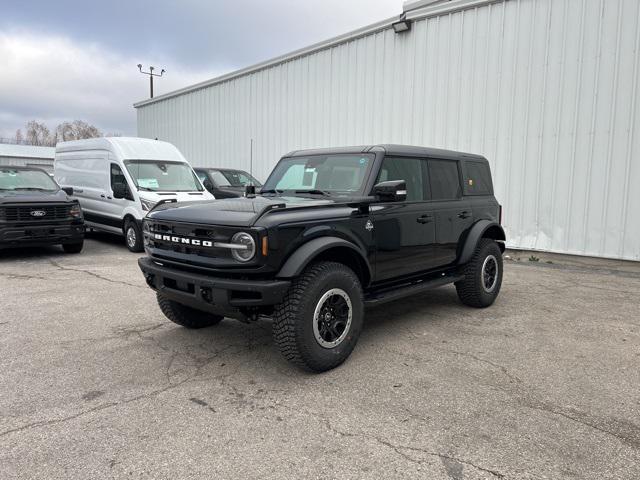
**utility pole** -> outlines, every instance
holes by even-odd
[[[151,66],[149,68],[149,72],[144,72],[142,69],[142,64],[138,64],[139,71],[143,74],[148,75],[150,80],[150,98],[153,98],[154,95],[153,90],[153,78],[154,76],[158,77],[162,77],[165,72],[165,68],[161,70],[160,74],[154,73],[153,74],[155,67]]]

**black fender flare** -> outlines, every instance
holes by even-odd
[[[359,257],[360,263],[366,267],[369,280],[373,278],[371,268],[365,256],[360,249],[353,243],[338,237],[330,236],[323,236],[312,239],[298,247],[287,259],[276,276],[278,278],[292,278],[300,275],[305,268],[313,259],[326,250],[337,247],[342,247],[350,249],[353,253]]]
[[[462,249],[458,259],[457,264],[463,264],[468,262],[471,258],[480,239],[484,236],[487,231],[491,229],[491,233],[490,238],[503,242],[507,239],[501,224],[488,220],[480,220],[472,226],[467,235]],[[504,244],[501,244],[501,249],[504,253]]]

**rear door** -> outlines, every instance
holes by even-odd
[[[413,157],[385,157],[376,183],[393,180],[405,180],[407,187],[407,200],[402,202],[382,202],[373,204],[371,210],[372,214],[376,247],[376,262],[375,273],[376,281],[382,281],[401,276],[408,275],[432,268],[432,251],[435,240],[435,212],[428,198],[427,177],[427,163],[425,159]]]
[[[470,202],[463,197],[461,179],[460,162],[455,160],[437,159],[428,159],[428,173],[431,202],[432,207],[435,213],[435,242],[432,250],[434,266],[440,267],[450,264],[456,260],[458,243],[461,236],[472,225],[473,217]]]

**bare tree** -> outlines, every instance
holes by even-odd
[[[27,144],[39,146],[51,146],[55,145],[55,138],[52,137],[48,128],[43,123],[32,120],[26,124],[26,128],[25,139]]]
[[[60,123],[52,133],[44,123],[33,120],[26,124],[24,137],[21,129],[17,129],[14,139],[15,143],[40,146],[55,146],[58,141],[67,141],[76,140],[106,136],[122,136],[118,133],[107,133],[105,136],[97,127],[81,120],[67,121]]]
[[[100,137],[103,135],[98,128],[81,120],[76,120],[72,122],[62,122],[56,129],[56,136],[59,141],[66,141]]]

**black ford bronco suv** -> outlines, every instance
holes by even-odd
[[[273,318],[273,337],[285,358],[306,369],[319,372],[336,367],[350,355],[362,330],[365,308],[454,282],[461,302],[472,307],[487,307],[493,303],[501,288],[505,234],[500,224],[501,208],[494,196],[489,164],[482,156],[427,148],[392,145],[294,151],[281,159],[256,197],[249,188],[245,197],[197,204],[164,203],[150,212],[143,223],[146,255],[138,262],[149,286],[156,291],[160,309],[171,321],[192,329],[215,325],[226,316],[249,322],[265,315]]]
[[[70,198],[73,193],[71,188],[62,188],[42,169],[30,167],[0,166],[0,248],[51,245],[61,245],[66,253],[78,253],[83,249],[84,235],[84,224],[83,215],[78,201]]]

